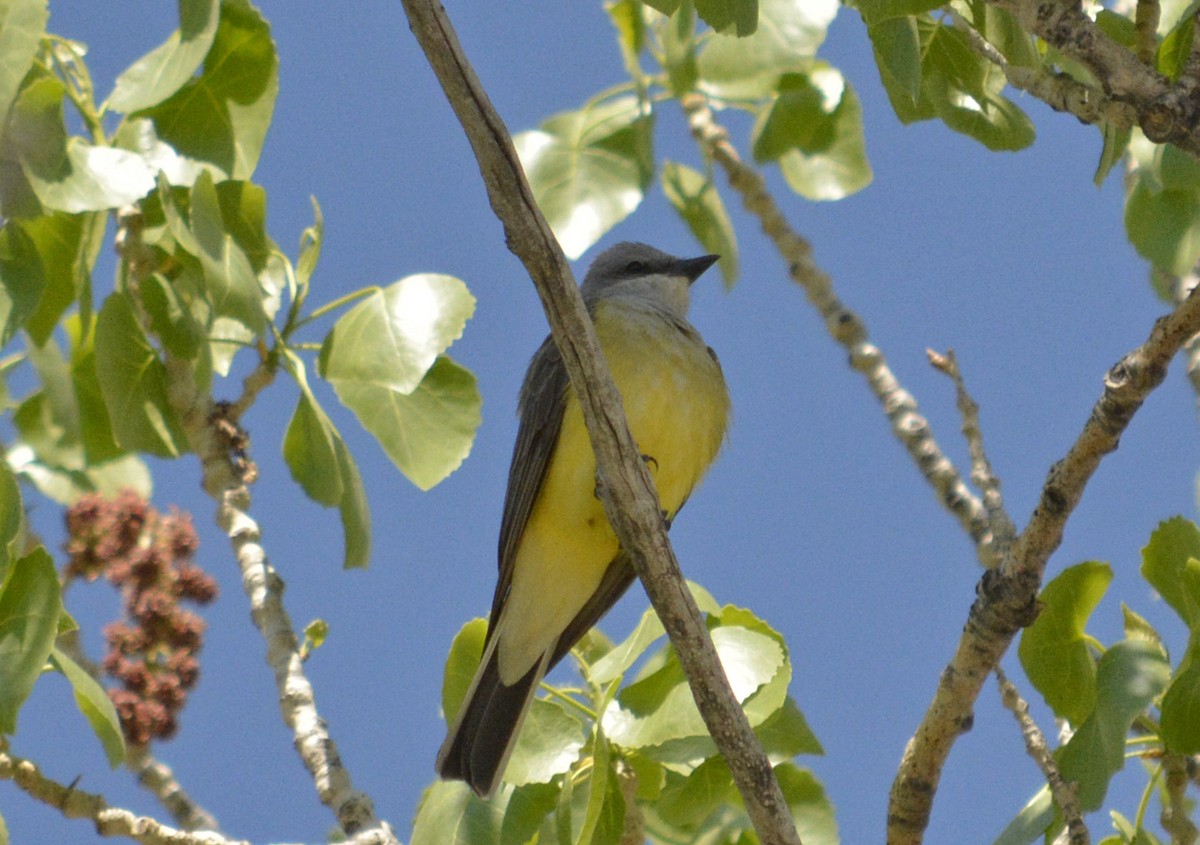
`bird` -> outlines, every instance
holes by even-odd
[[[463,780],[483,799],[496,792],[526,714],[543,677],[615,603],[635,579],[635,572],[607,518],[597,494],[596,462],[580,408],[556,345],[548,336],[531,360],[518,399],[519,426],[511,462],[499,536],[499,570],[480,664],[437,757],[436,770],[442,778]],[[726,438],[730,417],[730,396],[717,356],[687,319],[691,285],[720,258],[713,254],[682,260],[643,243],[622,242],[598,254],[585,276],[580,290],[622,401],[633,437],[653,479],[668,527],[713,462]]]

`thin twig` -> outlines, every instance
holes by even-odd
[[[314,781],[319,800],[333,812],[343,832],[357,841],[395,844],[397,840],[388,825],[376,818],[372,800],[353,786],[323,719],[318,714],[313,689],[304,672],[298,637],[282,601],[283,581],[268,561],[257,522],[250,515],[249,477],[254,467],[245,457],[245,436],[229,416],[229,406],[218,406],[210,395],[197,386],[192,362],[166,355],[168,399],[201,465],[202,487],[217,504],[216,522],[229,540],[251,608],[252,619],[267,645],[267,662],[274,673],[283,720],[293,733],[295,747]],[[135,210],[122,213],[118,240],[121,257],[129,273],[136,275],[153,270],[153,254],[140,239],[141,226]],[[248,386],[246,396],[256,392]]]
[[[977,594],[954,656],[941,675],[934,699],[906,748],[889,798],[888,845],[914,845],[922,841],[940,776],[956,737],[971,726],[973,706],[988,675],[995,669],[1016,633],[1037,618],[1036,596],[1049,557],[1060,545],[1064,527],[1103,457],[1116,449],[1120,437],[1145,399],[1164,380],[1170,360],[1200,328],[1200,296],[1193,294],[1171,313],[1156,321],[1147,340],[1117,363],[1106,375],[1103,391],[1075,444],[1051,469],[1034,512],[999,569],[986,572],[977,587]]]
[[[538,209],[506,129],[470,65],[440,3],[435,0],[403,0],[409,23],[463,128],[474,151],[494,211],[503,224],[508,246],[527,268],[539,292],[555,340],[580,403],[596,456],[604,510],[674,645],[701,714],[740,791],[751,821],[763,843],[799,843],[799,837],[771,766],[730,687],[701,616],[685,584],[667,536],[653,483],[632,439],[617,390],[603,362],[596,336],[560,246]]]
[[[822,318],[829,335],[847,350],[852,368],[862,373],[889,420],[893,432],[946,509],[953,515],[975,543],[978,559],[984,566],[993,566],[999,561],[984,505],[972,494],[954,465],[941,449],[926,419],[920,413],[915,399],[897,380],[880,348],[869,342],[866,324],[837,297],[829,277],[814,263],[811,245],[793,230],[769,192],[761,173],[743,162],[703,97],[692,93],[681,100],[693,135],[703,148],[724,169],[732,189],[739,194],[746,209],[759,219],[761,226],[787,264],[790,276],[800,286]]]
[[[1160,820],[1164,830],[1171,834],[1171,845],[1194,845],[1200,838],[1200,832],[1189,816],[1189,808],[1186,793],[1189,780],[1188,774],[1189,756],[1169,753],[1164,755],[1162,762],[1165,775],[1165,786],[1167,799],[1164,803]]]
[[[962,432],[967,443],[972,463],[971,480],[981,492],[984,506],[987,511],[997,554],[1002,557],[1008,552],[1016,533],[1014,524],[1004,505],[999,480],[994,473],[984,447],[978,405],[968,392],[953,351],[949,350],[943,355],[927,349],[927,356],[934,367],[948,376],[953,381],[956,391],[956,403],[962,422]]]
[[[0,780],[9,780],[31,797],[59,811],[67,819],[92,819],[98,833],[104,836],[120,836],[127,837],[145,845],[250,845],[243,840],[234,840],[212,831],[196,831],[190,832],[169,827],[149,817],[136,815],[128,810],[109,806],[103,796],[77,789],[72,785],[64,785],[46,776],[31,762],[0,751]]]
[[[995,672],[999,685],[1002,704],[1013,713],[1021,729],[1027,752],[1035,761],[1043,773],[1055,801],[1061,809],[1068,833],[1067,841],[1072,845],[1090,845],[1090,834],[1084,822],[1078,795],[1078,785],[1064,779],[1042,732],[1030,715],[1027,702],[1021,697],[1016,687],[1005,675],[1002,669],[997,665]]]

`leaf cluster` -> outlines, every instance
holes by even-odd
[[[837,200],[864,188],[872,180],[863,138],[861,108],[857,95],[838,70],[814,56],[838,7],[828,0],[800,4],[786,0],[764,0],[760,3],[643,2],[620,0],[606,4],[629,79],[595,95],[580,108],[550,116],[538,128],[517,134],[513,139],[539,205],[568,256],[577,257],[638,207],[657,177],[667,200],[706,250],[722,255],[721,270],[728,285],[738,274],[737,240],[708,161],[702,170],[669,160],[659,167],[652,152],[656,119],[663,102],[701,92],[714,106],[747,112],[754,120],[750,141],[757,162],[778,165],[787,184],[800,195],[813,200]],[[757,4],[757,28],[741,23]]]
[[[464,460],[479,422],[479,397],[473,376],[445,354],[473,312],[474,300],[461,280],[426,273],[367,288],[312,310],[308,305],[324,234],[319,207],[293,262],[266,232],[267,192],[251,180],[270,125],[278,88],[278,60],[268,24],[248,0],[179,0],[179,29],[123,72],[100,98],[85,62],[86,46],[48,33],[46,0],[0,0],[0,348],[0,410],[10,414],[14,433],[0,471],[0,735],[15,733],[19,709],[46,667],[63,673],[113,766],[124,760],[124,748],[112,704],[93,677],[57,645],[57,637],[72,628],[51,557],[24,535],[20,481],[59,503],[69,504],[90,491],[110,494],[129,487],[148,497],[152,481],[143,457],[175,458],[193,449],[180,395],[205,397],[238,367],[239,353],[267,382],[279,369],[293,377],[300,396],[281,443],[289,471],[311,499],[342,514],[347,566],[365,566],[370,557],[370,514],[357,464],[307,378],[311,366],[379,442],[390,459],[422,490],[439,482]],[[109,226],[116,228],[119,262],[114,282],[100,286],[93,277]],[[315,341],[303,339],[310,325],[340,308],[345,312]],[[9,383],[34,386],[20,398],[9,395]]]
[[[625,841],[699,842],[747,845],[757,841],[730,775],[699,714],[677,658],[655,613],[648,609],[632,632],[615,645],[594,629],[573,651],[584,685],[577,687],[543,687],[546,694],[534,702],[507,768],[501,790],[489,801],[478,800],[463,783],[438,781],[424,793],[411,842],[512,843],[615,843]],[[832,804],[812,772],[792,762],[797,754],[822,754],[821,746],[786,690],[793,674],[788,650],[780,634],[748,610],[718,604],[701,588],[691,585],[734,691],[769,756],[805,844],[838,842]],[[449,652],[443,686],[443,710],[450,721],[458,711],[482,652],[487,622],[479,618],[463,627]]]
[[[1093,560],[1069,567],[1046,585],[1041,595],[1042,611],[1037,621],[1023,633],[1018,652],[1024,671],[1059,720],[1067,724],[1069,738],[1053,753],[1063,778],[1076,784],[1080,808],[1087,813],[1102,808],[1110,781],[1132,756],[1150,765],[1146,797],[1155,790],[1165,808],[1171,802],[1162,782],[1162,758],[1172,755],[1188,758],[1200,752],[1200,591],[1200,528],[1180,516],[1159,524],[1143,550],[1140,574],[1184,623],[1189,633],[1186,648],[1174,665],[1164,638],[1147,620],[1122,603],[1124,638],[1104,646],[1086,631],[1087,623],[1112,581],[1111,566]],[[1029,842],[1043,834],[1051,841],[1064,826],[1061,814],[1046,788],[1032,798],[997,841],[998,845]],[[1136,842],[1151,845],[1160,841],[1145,823],[1145,799],[1132,822],[1114,812],[1117,834],[1104,840],[1107,845]]]

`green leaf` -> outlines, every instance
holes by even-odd
[[[0,0],[0,127],[16,97],[21,84],[31,66],[43,35],[48,17],[47,0]]]
[[[1022,633],[1018,651],[1021,664],[1029,678],[1058,717],[1067,719],[1073,726],[1079,726],[1092,710],[1096,697],[1096,666],[1085,630],[1087,622],[1112,581],[1112,568],[1101,562],[1089,561],[1069,567],[1047,584],[1040,595],[1042,610],[1036,621]]]
[[[466,623],[459,631],[452,642],[444,670],[441,697],[442,709],[447,724],[452,724],[456,718],[461,707],[481,659],[488,624],[486,619],[476,618]]]
[[[1141,574],[1185,623],[1193,631],[1200,625],[1200,596],[1196,589],[1197,583],[1195,574],[1200,565],[1200,528],[1180,515],[1159,523],[1142,552]]]
[[[704,739],[700,744],[688,743],[686,756],[693,756],[697,747],[707,750],[701,756],[710,756],[711,743],[684,676],[672,649],[670,659],[659,668],[622,689],[618,696],[619,707],[607,709],[604,719],[606,733],[619,745],[646,750],[677,740],[685,740],[698,737]],[[778,641],[772,636],[740,626],[723,626],[710,632],[735,694],[740,702],[746,702],[761,688],[770,683],[786,662],[785,655]],[[762,723],[770,713],[747,712],[753,726]],[[769,708],[772,714],[778,708]]]
[[[994,841],[992,845],[1028,845],[1047,831],[1055,819],[1055,806],[1048,786],[1043,786],[1027,803]]]
[[[1160,20],[1160,34],[1163,25],[1170,26],[1169,30],[1158,46],[1156,61],[1157,70],[1174,82],[1178,80],[1186,65],[1187,58],[1192,48],[1194,27],[1193,18],[1200,8],[1199,0],[1192,0],[1182,11],[1181,15],[1173,24],[1168,20]]]
[[[18,542],[24,532],[24,509],[15,475],[6,461],[0,460],[0,583],[4,580],[7,568],[16,555]]]
[[[369,564],[371,549],[371,519],[369,505],[361,477],[351,453],[339,434],[334,441],[337,452],[339,470],[345,490],[339,508],[345,541],[345,554],[343,569],[364,568]]]
[[[663,790],[661,798],[655,803],[655,810],[667,822],[675,826],[693,830],[702,823],[713,813],[725,805],[737,803],[738,797],[737,791],[724,758],[715,756],[706,760],[694,769],[686,778],[676,780]]]
[[[1125,637],[1129,639],[1140,639],[1157,645],[1169,659],[1168,655],[1162,643],[1161,637],[1155,628],[1142,616],[1134,611],[1122,601],[1123,627]]]
[[[590,667],[588,675],[592,682],[601,685],[607,685],[623,674],[643,655],[645,651],[666,632],[656,614],[652,608],[645,611],[631,634],[623,641],[614,647],[602,658]]]
[[[662,63],[667,72],[669,89],[676,98],[695,89],[698,74],[696,59],[695,18],[693,4],[689,1],[681,5],[661,29]]]
[[[0,845],[10,845],[10,838],[7,826],[2,815],[0,815]]]
[[[46,285],[46,274],[37,245],[25,230],[21,221],[9,220],[0,230],[0,284],[3,288],[0,292],[0,346],[6,345],[24,326],[37,309]]]
[[[50,654],[50,664],[67,678],[72,687],[77,708],[83,714],[102,745],[111,768],[115,770],[124,762],[126,754],[125,742],[118,715],[107,693],[100,684],[68,655],[55,647]]]
[[[154,187],[154,174],[140,156],[128,151],[105,146],[95,146],[78,137],[68,138],[64,121],[63,100],[66,90],[62,82],[51,76],[43,76],[27,84],[14,104],[7,138],[12,144],[26,178],[40,202],[49,207],[71,213],[119,208],[142,198]]]
[[[583,845],[616,845],[620,842],[625,816],[625,801],[620,791],[618,778],[614,770],[608,742],[597,723],[593,739],[593,759],[589,771],[586,807],[580,831],[574,841]]]
[[[52,559],[41,546],[25,556],[11,563],[0,586],[0,734],[15,734],[18,713],[50,655],[57,632],[58,619],[62,609],[59,583]]]
[[[791,763],[783,763],[776,766],[774,771],[795,822],[798,834],[805,845],[839,845],[839,838],[834,808],[823,787],[810,770],[798,767]]]
[[[1191,755],[1200,752],[1200,628],[1194,628],[1191,634],[1189,648],[1164,695],[1161,704],[1160,732],[1166,749],[1173,753]]]
[[[323,646],[328,636],[330,627],[327,621],[318,618],[313,620],[306,625],[303,631],[303,641],[300,648],[301,659],[306,659],[314,651]]]
[[[1101,808],[1111,777],[1123,767],[1126,735],[1132,723],[1165,688],[1170,678],[1170,669],[1160,650],[1154,644],[1139,640],[1124,640],[1115,644],[1100,658],[1097,668],[1097,699],[1092,712],[1057,755],[1063,777],[1078,782],[1081,808],[1091,811]]]
[[[430,489],[457,468],[468,453],[480,420],[480,399],[473,374],[438,353],[458,337],[475,304],[463,283],[448,276],[426,274],[407,278],[369,296],[340,318],[323,345],[320,362],[322,376],[330,382],[341,401],[354,412],[361,424],[376,437],[394,464],[420,489]]]
[[[489,801],[480,800],[464,782],[439,780],[434,782],[423,794],[413,826],[410,845],[477,845],[483,843],[500,841],[505,809],[512,788],[504,787]]]
[[[262,291],[249,258],[226,227],[216,189],[210,174],[206,172],[201,174],[192,188],[190,214],[191,230],[199,250],[197,254],[201,264],[208,294],[215,315],[232,318],[256,334],[262,332],[265,322]]]
[[[86,279],[89,274],[85,240],[87,216],[54,212],[19,224],[33,242],[41,259],[45,285],[36,310],[30,316],[25,326],[38,345],[46,343],[66,309],[75,301],[77,292],[88,283]]]
[[[283,454],[292,476],[310,498],[325,506],[337,506],[340,511],[345,543],[344,568],[363,568],[369,564],[371,524],[369,507],[359,472],[351,454],[343,439],[310,390],[302,361],[290,351],[285,352],[288,369],[296,379],[301,391],[297,407],[285,433]]]
[[[537,202],[568,257],[576,259],[639,205],[653,175],[652,138],[652,116],[634,96],[622,96],[571,112],[558,113],[544,122],[539,129],[518,133],[513,141]]]
[[[758,0],[694,0],[697,13],[701,19],[716,31],[739,37],[752,36],[757,29],[759,12]]]
[[[762,0],[759,11],[757,32],[746,38],[719,37],[710,39],[698,58],[701,90],[713,96],[728,98],[757,98],[769,95],[779,77],[785,73],[806,71],[839,8],[836,0],[811,0],[801,3],[790,0]]]
[[[671,16],[677,11],[681,4],[681,0],[645,0],[645,4],[659,12],[665,16]]]
[[[786,761],[800,754],[823,755],[824,750],[818,739],[809,726],[803,714],[789,696],[779,709],[765,721],[755,728],[755,732],[772,762],[776,764]]]
[[[303,291],[307,289],[319,259],[323,242],[323,234],[324,228],[322,212],[316,198],[311,197],[314,214],[314,222],[312,226],[306,228],[301,236],[299,252],[295,268],[296,282]]]
[[[95,321],[90,322],[86,336],[82,336],[83,326],[76,314],[65,321],[65,328],[70,347],[71,380],[79,412],[79,428],[85,459],[88,464],[97,464],[120,457],[125,453],[116,442],[99,382],[94,347]]]
[[[866,25],[871,27],[886,21],[902,18],[909,18],[933,11],[945,5],[945,0],[856,0],[848,4],[860,12]]]
[[[857,96],[839,72],[823,63],[817,63],[809,74],[789,74],[780,79],[777,97],[761,112],[753,133],[753,153],[759,163],[778,160],[789,187],[811,200],[836,200],[862,189],[871,181],[872,171],[866,158],[861,109]]]
[[[533,837],[548,815],[554,808],[560,791],[557,786],[545,784],[532,784],[514,789],[509,792],[505,786],[501,794],[507,797],[499,840],[502,845],[526,845],[531,842]]]
[[[214,165],[230,178],[248,179],[257,164],[271,119],[278,90],[278,60],[267,23],[255,8],[244,0],[226,0],[221,3],[216,36],[205,56],[201,75],[191,78],[170,98],[138,114],[153,120],[160,138],[184,156]]]
[[[926,104],[921,105],[922,69],[922,47],[919,28],[916,19],[910,16],[888,18],[868,27],[868,34],[872,44],[874,56],[885,88],[898,115],[903,122],[933,118],[933,109]]]
[[[203,61],[213,43],[217,30],[220,0],[179,0],[180,26],[166,41],[139,59],[118,77],[114,90],[106,103],[111,109],[120,113],[134,112],[156,105],[175,93],[190,80]]]
[[[735,232],[716,187],[711,180],[696,170],[668,160],[663,166],[661,180],[665,195],[705,250],[721,256],[719,264],[726,287],[731,287],[738,274],[738,250]]]
[[[167,378],[164,366],[143,332],[128,298],[118,291],[107,298],[98,315],[95,339],[97,377],[115,438],[124,449],[166,457],[175,457],[187,450],[186,439],[167,397]]]
[[[321,374],[338,389],[339,383],[361,382],[373,384],[399,394],[410,394],[424,379],[437,358],[462,334],[466,322],[474,312],[475,300],[464,283],[454,277],[438,274],[418,274],[404,278],[383,289],[375,289],[338,320],[323,346],[321,354]]]
[[[991,150],[1019,150],[1031,144],[1034,138],[1034,129],[1027,116],[1001,93],[1007,83],[1002,71],[973,52],[964,33],[923,16],[883,22],[869,29],[884,86],[894,110],[902,122],[910,123],[939,117],[949,128],[974,138]],[[914,99],[916,75],[911,28],[915,20],[920,77],[919,97]]]
[[[584,744],[583,726],[578,717],[557,702],[535,699],[522,726],[518,740],[503,776],[505,782],[518,786],[535,783],[549,783],[555,776],[568,772],[577,759]]]
[[[1128,195],[1125,208],[1125,226],[1130,241],[1140,255],[1175,276],[1186,274],[1194,264],[1200,252],[1200,198],[1194,192],[1163,190],[1155,192],[1146,179],[1139,178],[1132,192]]]
[[[1100,125],[1103,142],[1102,151],[1093,180],[1097,187],[1101,186],[1114,166],[1123,159],[1127,150],[1132,132],[1130,127],[1119,128],[1107,121],[1103,121]]]

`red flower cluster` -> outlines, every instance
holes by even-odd
[[[199,542],[189,516],[174,509],[164,516],[131,490],[110,501],[97,494],[86,495],[67,511],[67,577],[95,581],[101,574],[121,590],[124,620],[108,624],[103,631],[109,648],[101,663],[106,673],[121,682],[122,689],[108,689],[128,741],[136,745],[171,737],[177,728],[177,717],[200,674],[196,655],[203,644],[204,623],[197,615],[179,606],[183,599],[205,605],[218,594],[215,581],[191,561]]]

